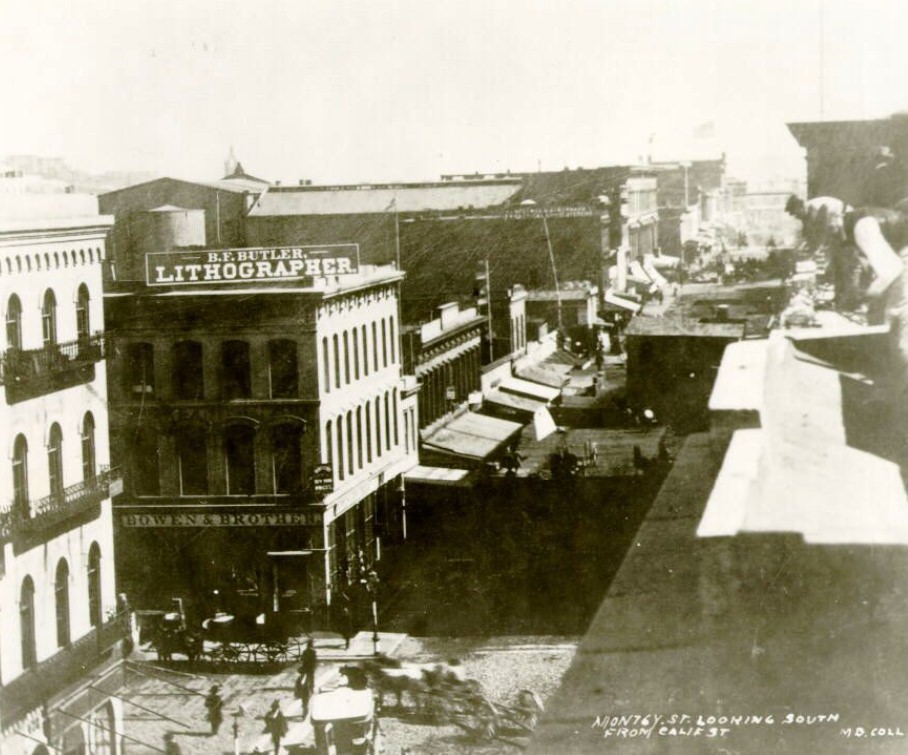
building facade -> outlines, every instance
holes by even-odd
[[[418,430],[429,429],[468,403],[470,394],[481,389],[482,339],[487,320],[474,307],[463,310],[454,302],[439,307],[439,318],[419,326],[405,326],[403,336],[403,356],[405,373],[415,375],[421,386],[419,395]]]
[[[67,196],[59,198],[58,212],[51,219],[0,219],[0,298],[5,308],[5,340],[2,360],[0,418],[6,462],[0,466],[0,663],[0,750],[11,755],[51,752],[88,752],[110,755],[121,752],[117,737],[122,717],[120,702],[89,688],[90,681],[103,679],[117,662],[125,632],[116,597],[111,499],[119,484],[117,472],[110,470],[102,275],[110,217],[94,216],[66,217],[70,205],[82,212],[85,202],[72,205]]]
[[[111,367],[111,431],[125,471],[125,492],[117,505],[117,534],[123,544],[121,566],[124,584],[159,587],[142,592],[145,603],[162,603],[172,596],[183,597],[198,617],[222,611],[246,615],[295,610],[319,619],[338,591],[348,589],[381,558],[381,543],[402,538],[402,474],[416,459],[414,437],[405,437],[405,427],[416,427],[416,403],[401,372],[398,288],[403,275],[392,268],[359,267],[354,246],[339,249],[209,250],[195,273],[200,280],[175,280],[192,274],[192,266],[171,265],[171,257],[154,257],[145,284],[120,287],[109,294],[109,328],[117,344]]]

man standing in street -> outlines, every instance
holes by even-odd
[[[314,646],[314,642],[310,638],[302,655],[301,660],[300,673],[305,676],[305,680],[308,690],[308,697],[311,698],[314,688],[317,663],[317,655]]]
[[[281,710],[279,700],[274,700],[270,709],[264,716],[265,724],[265,732],[271,736],[273,747],[274,755],[280,755],[281,742],[284,736],[288,733],[289,727],[287,722]]]
[[[211,727],[211,736],[217,735],[221,724],[223,721],[223,702],[219,694],[219,685],[213,685],[205,699],[206,718]]]

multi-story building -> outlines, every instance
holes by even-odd
[[[439,308],[439,317],[421,325],[405,326],[403,332],[403,358],[405,372],[415,375],[422,386],[419,396],[419,430],[429,429],[468,403],[471,392],[480,391],[482,337],[487,320],[473,308],[461,310],[455,301]]]
[[[120,281],[108,294],[108,326],[117,346],[111,362],[111,433],[124,469],[125,491],[116,506],[121,576],[148,603],[179,595],[199,613],[221,610],[257,613],[298,609],[319,617],[339,591],[347,591],[381,557],[381,545],[403,537],[402,474],[416,462],[416,400],[413,383],[402,378],[398,291],[403,274],[392,267],[360,266],[356,245],[303,248],[233,249],[207,243],[202,209],[190,235],[180,235],[182,251],[173,251],[171,231],[162,230],[163,247],[154,252],[154,236],[135,246],[146,253],[121,268],[147,271],[144,280]],[[170,212],[172,221],[186,231],[184,215]]]
[[[54,752],[120,753],[117,737],[122,717],[119,701],[101,692],[101,683],[117,662],[124,626],[116,598],[111,498],[120,482],[110,468],[102,277],[106,238],[112,219],[97,214],[97,202],[77,195],[59,195],[52,204],[43,196],[38,209],[45,217],[0,218],[0,299],[5,309],[5,339],[2,358],[0,420],[6,462],[0,466],[0,724],[0,751],[13,755]]]

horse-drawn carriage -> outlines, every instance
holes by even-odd
[[[385,707],[388,696],[393,695],[397,710],[410,708],[418,714],[438,723],[451,723],[461,727],[473,735],[490,739],[504,734],[519,735],[532,732],[543,709],[541,699],[531,690],[521,690],[513,703],[507,704],[492,699],[487,695],[478,681],[466,678],[463,668],[457,662],[416,664],[399,664],[386,659],[366,662],[361,669],[374,691],[378,709]],[[353,672],[347,669],[348,679]]]
[[[181,602],[174,601],[174,610],[161,615],[151,631],[151,643],[157,652],[159,660],[172,661],[175,654],[183,655],[191,664],[198,660],[206,660],[217,664],[248,662],[284,662],[299,659],[302,649],[298,638],[303,632],[301,617],[293,613],[277,613],[243,616],[221,613],[204,620],[196,628],[188,621]]]

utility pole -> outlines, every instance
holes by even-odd
[[[557,315],[558,329],[560,333],[563,329],[562,303],[553,249],[551,242],[545,209],[543,207],[542,212],[542,217],[548,252],[552,271],[556,295]]]
[[[475,279],[477,283],[481,281],[485,284],[477,287],[477,297],[476,303],[479,310],[485,305],[487,318],[489,335],[489,362],[494,361],[494,334],[492,318],[492,309],[491,300],[492,296],[490,279],[489,262],[486,258],[480,271],[476,273]]]

